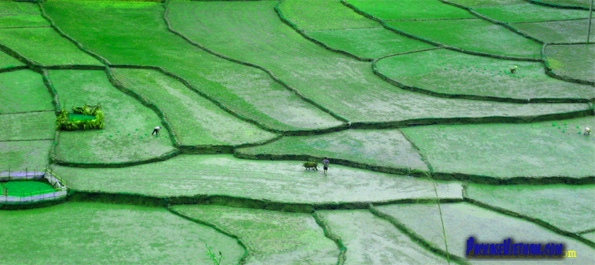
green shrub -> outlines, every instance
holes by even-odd
[[[94,106],[89,105],[85,104],[84,106],[80,107],[72,107],[72,114],[77,114],[89,116],[94,116],[94,118],[85,120],[81,119],[73,119],[66,110],[62,109],[58,116],[56,121],[58,130],[82,130],[99,129],[103,129],[104,125],[103,118],[104,120],[104,115],[99,104]]]

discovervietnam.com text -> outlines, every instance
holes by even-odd
[[[467,240],[465,256],[469,257],[478,258],[560,258],[564,256],[564,245],[560,243],[513,243],[510,238],[504,240],[500,243],[489,243],[477,242],[474,237],[470,236]]]

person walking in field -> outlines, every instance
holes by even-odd
[[[323,161],[322,161],[324,172],[325,177],[327,174],[328,167],[330,162],[327,157],[324,157]]]
[[[159,135],[160,127],[161,126],[156,126],[153,131],[152,134],[153,135],[159,136],[157,135]]]

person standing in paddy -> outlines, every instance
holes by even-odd
[[[327,157],[324,157],[324,160],[322,161],[324,172],[325,177],[327,174],[328,167],[330,162]]]
[[[152,134],[153,135],[159,136],[157,135],[159,135],[160,127],[161,126],[156,126],[153,131]]]

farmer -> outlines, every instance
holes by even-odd
[[[592,130],[588,127],[585,127],[584,132],[583,130],[583,135],[587,136],[590,135],[591,131]]]
[[[510,70],[511,74],[515,74],[516,71],[518,67],[516,65],[510,68]]]
[[[158,135],[160,130],[160,126],[156,126],[153,131],[152,134],[153,135],[159,136]]]
[[[325,177],[327,174],[328,166],[330,162],[329,161],[327,157],[324,157],[324,160],[322,161],[324,172]]]

